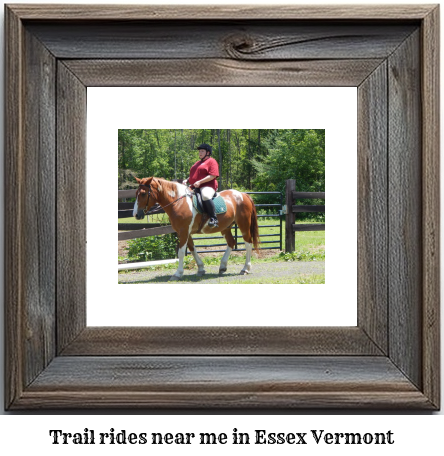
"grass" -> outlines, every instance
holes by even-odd
[[[309,275],[304,275],[295,277],[293,276],[280,277],[279,279],[273,278],[250,278],[242,280],[238,280],[229,282],[231,284],[325,284],[325,274],[313,274]],[[227,282],[222,282],[222,278],[220,283],[229,283]]]

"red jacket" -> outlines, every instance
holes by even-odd
[[[219,169],[217,161],[214,158],[210,157],[202,162],[201,160],[197,161],[190,169],[190,176],[188,180],[189,183],[192,184],[210,175],[218,177],[219,175]],[[208,182],[203,183],[200,187],[210,187],[217,191],[218,185],[217,179],[216,178]]]

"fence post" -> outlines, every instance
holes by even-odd
[[[295,235],[292,227],[295,222],[295,215],[292,211],[293,199],[292,192],[296,190],[296,183],[295,179],[291,179],[286,181],[286,214],[285,245],[285,250],[287,253],[294,252],[295,248]]]

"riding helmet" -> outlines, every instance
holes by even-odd
[[[201,144],[201,145],[197,147],[197,150],[203,149],[207,151],[207,153],[208,151],[210,156],[212,153],[212,147],[209,145],[205,143]]]

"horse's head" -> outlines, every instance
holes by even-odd
[[[154,197],[152,190],[152,185],[153,177],[140,179],[136,178],[137,183],[138,182],[139,186],[136,192],[136,199],[133,211],[133,214],[136,219],[139,220],[143,219],[145,215],[152,206],[157,202]]]

